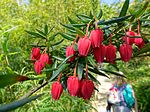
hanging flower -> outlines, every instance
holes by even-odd
[[[68,92],[69,92],[71,96],[77,96],[78,95],[79,87],[79,82],[78,77],[74,76],[70,76],[67,81],[67,86]]]
[[[36,47],[32,48],[31,55],[31,60],[38,60],[39,59],[41,54],[40,53],[40,48],[34,48]]]
[[[127,30],[126,35],[130,37],[135,36],[136,36],[136,33],[133,31],[128,31]]]
[[[133,45],[134,43],[135,38],[132,38],[125,36],[123,37],[122,38],[122,39],[126,44]]]
[[[61,72],[60,76],[59,76],[57,81],[52,83],[52,86],[51,91],[52,97],[54,100],[58,100],[60,97],[63,91],[63,87],[61,83],[60,82],[60,81],[62,74]]]
[[[96,30],[92,30],[90,34],[90,38],[91,42],[93,48],[98,47],[100,47],[101,43],[102,45],[103,37],[103,31],[100,29],[94,29]]]
[[[94,57],[95,59],[98,63],[102,63],[104,59],[105,55],[106,49],[104,45],[100,45],[99,47],[93,48]]]
[[[84,37],[79,39],[78,44],[78,50],[80,55],[83,56],[87,56],[90,49],[91,43],[91,42],[87,36]]]
[[[135,41],[135,45],[136,45],[141,49],[145,44],[143,38],[135,38],[134,43]]]
[[[106,61],[112,63],[114,63],[116,58],[116,47],[115,46],[110,44],[110,46],[109,44],[106,48]]]
[[[129,62],[132,56],[132,46],[127,44],[122,44],[119,49],[121,58],[124,62]]]
[[[51,91],[52,97],[54,100],[58,100],[60,97],[63,91],[63,87],[61,83],[57,81],[55,82],[53,82],[52,85]]]
[[[73,47],[74,46],[68,46],[66,49],[66,57],[68,57],[75,54],[76,53]],[[75,58],[75,56],[74,56],[68,60],[71,62],[73,62]]]
[[[86,79],[82,80],[82,86],[81,90],[82,96],[84,99],[90,99],[94,90],[94,84],[92,80],[91,80]]]
[[[52,61],[48,54],[44,53],[43,55],[42,53],[39,60],[45,65],[46,64],[52,64]]]
[[[40,60],[37,60],[34,64],[34,69],[37,74],[41,74],[42,69],[43,71],[44,65]]]

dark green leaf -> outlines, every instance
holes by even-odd
[[[99,71],[96,69],[90,68],[89,66],[88,70],[96,74],[107,77],[108,78],[110,77],[108,76],[103,72]]]
[[[51,57],[57,59],[55,60],[63,61],[64,59],[60,57],[56,56],[53,56]]]
[[[29,78],[25,76],[17,75],[11,74],[7,74],[9,75],[0,75],[0,88],[2,88],[8,85],[11,85],[17,82],[22,81],[29,80]]]
[[[58,45],[64,41],[64,39],[61,40],[53,44],[51,44],[51,46],[55,46]]]
[[[58,33],[64,38],[68,40],[73,41],[75,40],[75,37],[73,37],[64,33],[60,33],[62,32]]]
[[[12,110],[13,110],[26,104],[34,100],[35,100],[43,95],[44,94],[40,94],[35,96],[34,96],[27,98],[26,98],[12,102],[8,104],[4,104],[0,106],[0,112],[6,112]]]
[[[77,72],[79,81],[80,80],[82,79],[83,69],[84,71],[84,65],[80,63],[78,63]]]
[[[92,80],[97,83],[101,85],[101,84],[92,74],[88,73],[88,75],[91,79]]]
[[[88,60],[93,67],[96,67],[97,64],[96,63],[92,56],[88,56]]]
[[[130,15],[128,16],[126,16],[113,19],[103,22],[99,21],[101,22],[98,22],[98,25],[106,25],[116,23],[118,23],[127,19],[132,16]]]
[[[27,33],[31,35],[35,38],[41,38],[45,39],[47,38],[42,35],[38,33],[25,30]]]
[[[139,50],[141,51],[138,52],[138,54],[142,54],[145,53],[150,52],[150,43],[146,43],[148,44],[145,44],[143,48]]]
[[[53,72],[52,76],[49,81],[51,81],[55,79],[60,73],[61,72],[69,66],[69,64],[65,64],[68,60],[69,59],[74,55],[70,56],[63,60],[63,62],[57,67],[58,69],[57,70]]]
[[[57,33],[49,37],[49,41],[53,41],[54,39],[59,33]]]
[[[54,26],[49,30],[48,34],[56,27]]]
[[[137,11],[136,10],[132,17],[130,21],[131,22],[133,22],[135,18],[137,18],[141,16],[145,11],[147,8],[149,4],[149,2],[145,2],[144,6]]]
[[[70,24],[74,27],[78,27],[77,28],[83,27],[88,25],[85,24]]]
[[[46,36],[46,34],[40,30],[38,29],[35,30],[40,34],[44,36]]]
[[[61,25],[68,29],[74,30],[74,27],[70,24],[64,24],[60,23]]]
[[[72,24],[77,24],[77,22],[73,20],[69,17],[68,18],[69,22]]]
[[[125,0],[124,4],[121,10],[119,17],[122,17],[126,15],[129,5],[130,0]]]
[[[100,11],[97,15],[97,19],[100,20],[102,16],[103,13],[101,8]]]
[[[116,72],[109,70],[103,69],[101,70],[115,75],[125,77],[124,75],[118,72]]]
[[[48,32],[48,25],[46,23],[44,30],[44,31],[47,36]]]
[[[79,29],[74,27],[75,31],[76,29],[77,34],[81,35],[79,36],[84,36],[85,35],[83,31]]]

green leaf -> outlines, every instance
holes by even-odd
[[[57,34],[53,34],[53,35],[49,37],[49,41],[53,41],[54,39],[59,33],[55,33]]]
[[[102,16],[103,13],[101,8],[100,11],[97,15],[97,19],[100,20]]]
[[[46,23],[44,30],[44,31],[47,36],[48,32],[48,25]]]
[[[60,23],[61,25],[68,29],[74,30],[74,27],[70,24],[64,24]]]
[[[73,20],[69,17],[68,18],[69,22],[72,24],[77,24],[77,22]]]
[[[101,84],[92,74],[88,72],[88,75],[91,79],[92,80],[97,83],[101,85]]]
[[[34,96],[27,98],[26,98],[12,102],[8,104],[4,104],[0,106],[0,112],[6,112],[12,110],[13,110],[26,104],[34,100],[35,100],[43,95],[44,94],[40,94],[35,96]]]
[[[31,35],[35,38],[41,38],[45,39],[47,38],[42,35],[38,33],[25,30],[27,33]]]
[[[114,18],[110,20],[103,22],[102,21],[98,22],[98,25],[106,25],[116,23],[118,23],[127,19],[132,16],[130,15],[126,16],[120,17],[117,18]]]
[[[126,15],[129,5],[130,0],[125,0],[124,4],[121,10],[119,17],[122,17]]]
[[[46,34],[42,31],[38,29],[35,30],[40,34],[44,36],[46,36]]]
[[[54,72],[52,75],[52,76],[49,81],[53,81],[61,72],[69,66],[69,64],[64,64],[60,66],[57,67],[59,68],[55,71]]]
[[[149,4],[149,2],[145,2],[144,6],[137,11],[135,11],[135,12],[130,20],[130,22],[133,22],[135,18],[137,18],[141,16],[145,11],[147,8]]]
[[[24,80],[29,80],[29,78],[25,76],[17,75],[11,74],[7,74],[9,75],[0,75],[0,88],[4,88],[6,86],[11,85],[17,82],[26,81]]]
[[[107,77],[108,78],[110,77],[103,72],[99,71],[96,69],[90,68],[89,66],[88,70],[96,74]]]
[[[150,43],[146,43],[148,44],[145,44],[143,48],[141,48],[139,52],[138,53],[138,54],[142,54],[145,53],[150,52]]]
[[[59,32],[60,35],[64,38],[68,40],[73,41],[75,40],[75,37],[73,37],[64,33]]]
[[[80,63],[78,63],[77,69],[78,79],[81,80],[82,78],[83,71],[84,69],[84,65]]]
[[[101,70],[115,75],[125,77],[124,75],[118,72],[113,71],[105,69],[103,69]]]
[[[57,59],[55,60],[63,61],[65,59],[57,56],[53,56],[51,57]]]
[[[57,67],[58,69],[57,70],[53,72],[52,76],[49,81],[51,81],[55,79],[60,73],[61,72],[69,66],[70,65],[65,63],[69,60],[67,59],[69,59],[73,56],[74,55],[70,56],[64,59],[62,63]]]
[[[77,28],[88,26],[85,24],[70,24],[74,27],[78,27]]]
[[[93,67],[96,67],[97,65],[95,61],[92,56],[88,56],[88,60]]]
[[[83,31],[79,29],[74,27],[75,31],[76,29],[77,34],[81,35],[79,36],[84,36],[85,35]]]
[[[55,46],[58,45],[64,41],[64,39],[61,40],[53,44],[51,44],[51,46]]]

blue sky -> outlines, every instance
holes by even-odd
[[[119,2],[121,0],[101,0],[101,3],[105,3],[109,5],[110,4]]]

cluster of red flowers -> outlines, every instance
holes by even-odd
[[[71,96],[75,96],[80,97],[87,100],[87,99],[91,99],[89,98],[91,97],[94,90],[94,85],[93,81],[88,79],[88,75],[86,78],[87,79],[83,79],[79,80],[77,76],[76,78],[76,68],[75,66],[74,75],[69,77],[67,81],[67,87],[68,91]],[[60,97],[62,93],[63,89],[63,87],[61,83],[60,82],[60,78],[62,74],[61,74],[58,79],[57,81],[52,83],[52,87],[51,91],[52,97],[54,100],[58,100]]]
[[[106,61],[110,63],[115,63],[116,55],[116,51],[117,51],[115,46],[113,45],[112,44],[111,39],[112,37],[110,35],[110,42],[107,46],[102,43],[104,39],[103,36],[104,35],[102,30],[98,28],[99,29],[93,30],[92,30],[90,34],[90,38],[87,37],[87,35],[79,39],[78,44],[78,51],[80,56],[86,57],[88,54],[90,50],[90,49],[92,45],[92,49],[95,60],[99,63],[101,63],[103,62],[105,57],[106,57]],[[127,35],[122,38],[124,42],[120,47],[119,50],[122,61],[127,62],[131,59],[132,55],[132,45],[134,44],[141,48],[144,46],[144,42],[142,38],[143,37],[137,38],[132,37],[135,36],[140,36],[140,34],[136,34],[136,33],[132,31],[125,32],[127,33],[125,34]],[[76,53],[73,47],[73,45],[69,46],[68,46],[66,50],[66,57],[73,55]],[[73,62],[75,60],[75,56],[69,59],[71,60],[68,61]]]
[[[31,56],[31,60],[35,60],[34,67],[34,69],[37,74],[41,74],[41,72],[47,63],[48,64],[52,64],[52,61],[49,55],[44,51],[42,55],[40,52],[40,48],[36,47],[38,48],[32,48]]]

